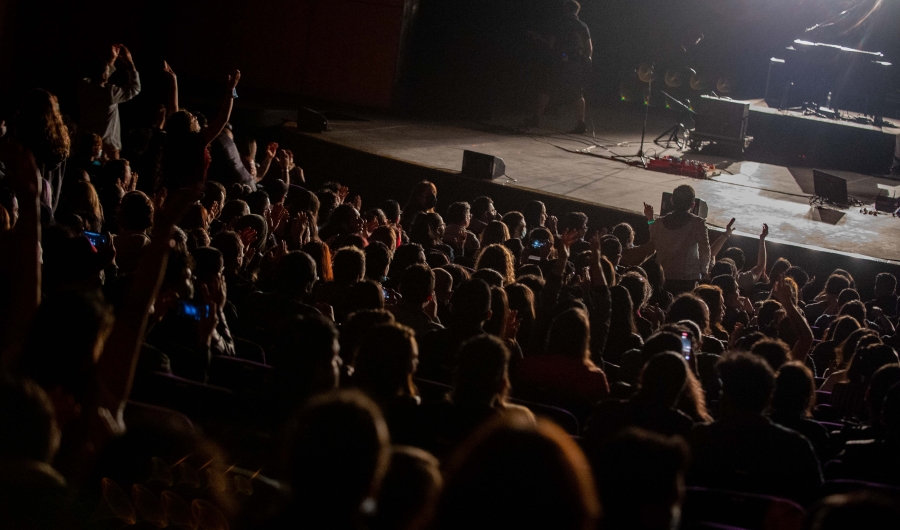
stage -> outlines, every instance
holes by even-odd
[[[643,115],[640,108],[623,104],[593,111],[596,143],[591,135],[574,135],[563,132],[572,125],[570,115],[549,116],[541,128],[522,132],[514,127],[522,116],[496,119],[488,122],[428,122],[383,118],[360,120],[331,119],[331,128],[322,138],[345,146],[425,166],[459,172],[464,150],[472,150],[504,158],[508,175],[517,180],[504,185],[572,198],[630,212],[640,212],[645,201],[659,210],[661,194],[683,184],[690,184],[709,205],[709,225],[723,228],[733,216],[736,230],[746,235],[756,235],[764,222],[770,226],[770,241],[879,259],[900,261],[900,219],[880,213],[877,217],[860,213],[861,208],[811,207],[809,199],[813,192],[812,169],[787,167],[757,162],[738,161],[701,155],[684,155],[688,158],[714,164],[723,172],[718,176],[703,180],[650,171],[608,159],[577,152],[586,149],[598,155],[632,154],[638,151]],[[897,187],[897,181],[843,171],[830,171],[848,181],[848,193],[872,210],[879,183]],[[653,139],[672,124],[674,113],[654,108],[649,120],[647,138]],[[682,155],[681,151],[659,147],[648,142],[646,149],[650,154]]]

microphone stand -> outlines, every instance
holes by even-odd
[[[649,113],[650,104],[652,96],[653,78],[655,70],[655,63],[651,63],[648,86],[648,97],[645,106],[645,113],[643,123],[640,147],[636,155],[613,155],[611,158],[629,163],[635,165],[639,165],[646,169],[648,166],[649,159],[644,150]],[[629,161],[634,158],[640,159],[640,164]]]

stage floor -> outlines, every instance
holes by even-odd
[[[900,219],[885,215],[874,216],[861,213],[861,208],[811,207],[808,200],[813,191],[812,170],[698,155],[684,157],[715,164],[723,173],[707,181],[656,172],[577,152],[595,144],[594,137],[564,133],[573,125],[571,116],[549,116],[542,128],[521,132],[513,127],[522,116],[496,119],[489,122],[430,122],[380,118],[361,121],[332,119],[325,138],[343,145],[432,167],[460,171],[464,149],[500,156],[506,162],[507,174],[518,181],[505,184],[545,192],[639,213],[645,201],[658,210],[662,193],[689,183],[709,206],[708,224],[723,228],[732,217],[736,218],[735,229],[742,234],[756,235],[764,222],[770,226],[770,240],[874,258],[900,261]],[[602,156],[635,154],[639,147],[643,114],[640,108],[624,105],[594,110],[596,146],[589,150]],[[828,171],[848,180],[848,193],[872,210],[879,183],[897,187],[897,181],[841,171]],[[665,150],[649,142],[672,124],[675,117],[667,111],[653,109],[648,125],[646,152],[681,156],[678,150]]]

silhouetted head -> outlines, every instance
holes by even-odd
[[[422,530],[430,523],[443,486],[443,481],[438,460],[428,452],[415,447],[395,445],[392,449],[388,470],[383,480],[378,500],[378,511],[370,526],[375,530]]]
[[[587,530],[595,527],[600,510],[589,465],[581,450],[563,430],[550,421],[540,420],[536,425],[527,419],[515,417],[501,417],[485,425],[469,438],[447,465],[445,488],[439,503],[434,527],[441,530],[458,530],[474,528],[552,528],[562,530]]]
[[[811,371],[801,363],[795,361],[784,365],[777,371],[772,403],[772,413],[778,417],[795,418],[810,418],[815,402],[815,382]]]
[[[590,454],[600,501],[604,509],[601,527],[607,529],[623,529],[660,530],[678,527],[681,506],[685,493],[684,482],[688,459],[688,447],[680,437],[666,437],[644,430],[632,427],[610,438]]]
[[[509,350],[501,340],[491,335],[483,334],[468,340],[461,345],[454,374],[452,398],[455,403],[467,403],[490,404],[495,407],[504,404],[509,389],[508,368],[510,357]]]
[[[675,407],[687,383],[688,367],[683,357],[675,352],[667,351],[656,355],[650,358],[644,366],[641,374],[639,395],[643,398],[663,407]]]
[[[363,394],[355,391],[340,391],[319,396],[310,400],[289,424],[292,434],[287,457],[293,499],[299,515],[309,526],[339,526],[338,521],[357,521],[362,513],[364,501],[375,498],[388,467],[390,455],[390,444],[387,427],[377,405]]]
[[[764,360],[752,354],[744,352],[731,352],[726,355],[717,363],[716,368],[722,384],[721,398],[723,410],[731,413],[762,414],[770,402],[775,385],[775,379],[773,371]]]
[[[465,281],[455,290],[451,299],[451,312],[456,322],[460,324],[481,324],[490,318],[491,298],[490,288],[486,282],[476,278]]]
[[[680,185],[674,189],[671,200],[674,210],[680,212],[688,212],[693,208],[696,196],[693,188],[688,185]]]
[[[400,324],[393,323],[375,326],[365,334],[359,344],[355,358],[353,379],[356,385],[378,403],[388,405],[394,398],[418,395],[412,379],[418,364],[418,348],[413,330]]]
[[[588,317],[584,310],[577,308],[572,308],[563,312],[553,319],[546,344],[546,354],[561,355],[581,359],[587,361],[590,353],[590,329]]]

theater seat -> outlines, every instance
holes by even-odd
[[[200,383],[165,373],[153,373],[143,377],[141,386],[135,388],[134,399],[141,402],[168,408],[183,413],[194,422],[202,423],[214,419],[229,419],[233,414],[233,392],[227,389],[211,385]]]
[[[841,479],[837,480],[827,480],[820,490],[819,498],[823,498],[831,495],[851,493],[861,491],[873,491],[891,498],[900,504],[900,487],[858,480]]]
[[[237,337],[235,336],[234,341],[235,350],[237,357],[243,359],[261,364],[266,364],[266,359],[264,349],[258,344],[249,340]]]
[[[573,414],[568,411],[558,407],[512,398],[509,402],[529,408],[535,415],[545,417],[551,419],[570,435],[576,436],[580,434],[580,428],[578,420]]]
[[[273,367],[255,362],[234,357],[214,356],[211,361],[209,371],[209,384],[229,389],[235,392],[249,394],[258,394],[267,390],[270,386],[274,375]]]
[[[692,487],[688,488],[682,514],[683,527],[690,528],[692,524],[711,523],[732,527],[768,530],[789,530],[801,528],[805,517],[805,511],[800,505],[790,500],[776,497],[714,489]]]
[[[174,410],[159,406],[129,400],[126,405],[123,414],[126,427],[132,427],[140,425],[156,426],[160,425],[164,425],[179,429],[193,430],[194,426],[190,419],[183,414]]]
[[[443,401],[446,395],[452,391],[452,387],[442,383],[420,378],[414,378],[414,382],[419,391],[419,393],[423,403],[431,403]]]

